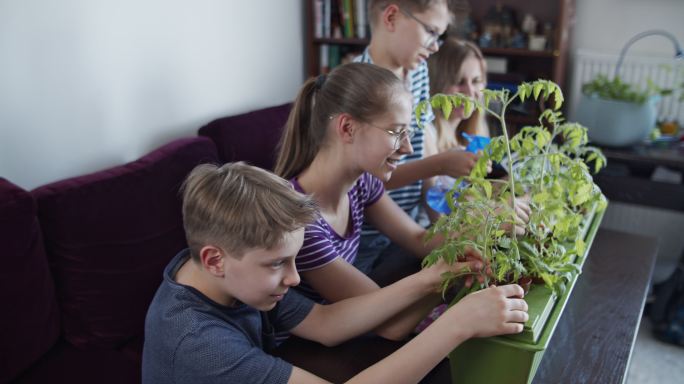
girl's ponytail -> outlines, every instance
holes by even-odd
[[[322,146],[326,144],[327,133],[331,118],[341,113],[346,113],[361,122],[370,122],[372,118],[382,115],[389,110],[393,95],[398,92],[408,93],[403,83],[389,70],[371,64],[349,63],[337,67],[328,74],[308,79],[301,88],[291,111],[279,145],[278,156],[274,170],[276,174],[288,180],[298,175],[309,166]]]
[[[287,180],[297,175],[309,165],[313,160],[317,152],[319,143],[315,142],[315,135],[311,132],[312,128],[313,98],[317,91],[316,78],[310,78],[305,82],[296,98],[286,123],[285,128],[278,147],[278,155],[274,170],[275,174]]]

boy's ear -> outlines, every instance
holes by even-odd
[[[224,269],[225,257],[226,256],[223,251],[219,247],[208,245],[201,248],[199,253],[200,259],[203,269],[214,275],[218,277],[223,277],[225,273]]]
[[[397,17],[400,11],[398,6],[395,4],[389,4],[383,11],[380,16],[380,22],[384,27],[387,31],[394,32],[396,29],[396,23]]]

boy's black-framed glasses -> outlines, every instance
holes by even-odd
[[[414,137],[416,132],[413,128],[409,127],[399,130],[395,130],[387,128],[382,127],[371,123],[366,123],[373,127],[381,130],[391,135],[394,139],[394,144],[393,149],[396,150],[400,148],[403,140],[408,139],[409,141]]]
[[[425,42],[424,47],[429,49],[431,47],[436,43],[438,47],[441,47],[444,42],[443,37],[436,32],[432,27],[422,21],[414,15],[409,11],[399,7],[400,12],[409,17],[421,25],[429,36],[428,40]]]

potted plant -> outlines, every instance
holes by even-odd
[[[657,106],[662,97],[672,94],[674,90],[658,87],[649,79],[645,88],[639,90],[632,84],[624,82],[618,75],[610,79],[604,75],[599,75],[589,82],[582,85],[582,92],[577,109],[576,120],[590,128],[588,134],[593,143],[611,146],[625,146],[644,141],[655,127],[657,116]]]
[[[500,122],[504,135],[492,139],[468,177],[458,179],[451,190],[459,195],[448,194],[451,213],[440,218],[431,228],[430,235],[443,234],[447,240],[423,260],[426,267],[442,259],[450,263],[463,257],[468,249],[476,249],[491,269],[491,273],[482,272],[483,284],[475,283],[468,289],[464,288],[456,295],[455,302],[468,293],[495,283],[534,281],[526,297],[530,316],[523,333],[518,335],[468,341],[452,352],[452,374],[457,382],[493,382],[512,381],[510,375],[518,375],[518,382],[531,380],[580,270],[607,201],[593,181],[590,171],[598,171],[605,163],[605,157],[595,148],[587,146],[587,129],[579,124],[566,122],[558,111],[563,101],[562,91],[554,82],[543,80],[520,84],[515,94],[508,90],[483,90],[483,102],[461,95],[436,95],[418,105],[416,110],[417,120],[429,105],[448,117],[454,108],[463,108],[467,117],[475,108],[491,115]],[[545,110],[540,116],[538,126],[526,126],[511,139],[508,135],[505,116],[508,106],[517,99],[524,101],[529,98],[554,104],[553,108]],[[515,223],[516,196],[530,196],[532,212],[523,237],[503,229]],[[505,179],[487,179],[487,163],[491,162],[505,163],[510,175]],[[508,367],[510,361],[516,361],[515,366],[505,370],[491,370],[492,358]],[[458,274],[444,275],[443,287],[446,291]],[[501,104],[501,113],[490,110],[490,102],[496,100]],[[496,376],[505,371],[507,378]]]

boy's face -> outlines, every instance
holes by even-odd
[[[441,2],[433,5],[421,12],[412,12],[408,9],[399,9],[396,13],[396,32],[393,40],[390,44],[394,47],[395,58],[402,67],[407,70],[413,70],[422,62],[427,60],[430,55],[438,51],[439,47],[435,39],[444,33],[449,23],[449,13],[445,3]]]
[[[298,285],[300,281],[294,262],[296,256],[303,243],[304,233],[304,228],[286,234],[281,244],[273,249],[252,249],[244,253],[240,259],[225,255],[224,266],[225,274],[223,284],[225,293],[247,305],[262,311],[267,311],[273,309],[277,302],[281,300],[290,287]]]

